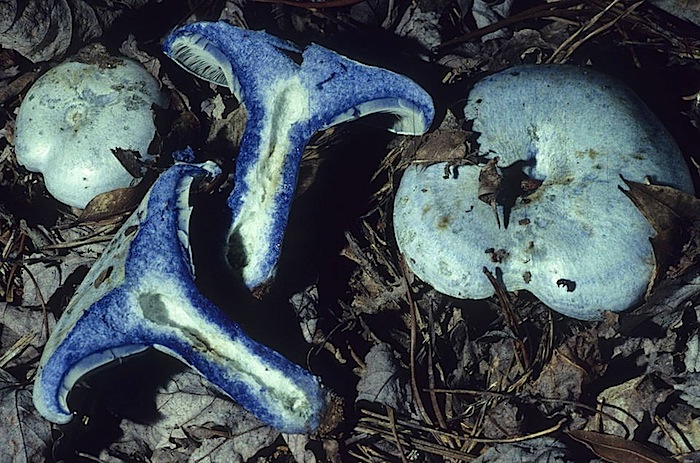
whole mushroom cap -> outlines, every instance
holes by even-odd
[[[604,310],[623,311],[641,300],[656,264],[649,239],[655,235],[654,229],[621,190],[622,178],[643,183],[646,179],[692,193],[694,187],[679,147],[644,103],[630,89],[611,78],[580,67],[554,66],[521,66],[497,73],[478,82],[469,95],[464,114],[478,134],[479,152],[488,159],[499,158],[498,169],[517,164],[525,175],[541,184],[533,193],[518,197],[504,221],[504,208],[499,205],[500,228],[492,207],[478,198],[480,166],[458,166],[456,174],[445,178],[445,163],[428,166],[411,165],[404,173],[395,198],[394,226],[397,243],[413,273],[442,293],[458,298],[480,299],[492,296],[494,289],[482,270],[488,269],[497,276],[508,291],[528,290],[551,308],[566,315],[583,320],[598,319]]]
[[[63,203],[83,209],[96,194],[129,186],[136,180],[115,156],[112,150],[119,148],[139,153],[139,160],[147,161],[153,158],[147,151],[155,133],[151,104],[164,106],[166,101],[157,81],[139,64],[129,59],[111,57],[95,63],[65,62],[51,69],[38,79],[28,92],[20,107],[16,123],[15,151],[18,162],[29,170],[42,173],[49,193]]]

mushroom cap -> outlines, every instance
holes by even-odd
[[[434,115],[433,102],[429,95],[410,79],[385,69],[362,64],[316,44],[301,49],[294,44],[262,31],[245,30],[222,21],[192,23],[179,28],[167,37],[163,46],[164,52],[182,67],[200,78],[229,88],[250,113],[256,116],[273,119],[292,119],[312,134],[318,130],[374,113],[388,113],[397,116],[386,129],[399,134],[419,135],[428,130]]]
[[[316,131],[373,113],[387,113],[395,116],[387,129],[400,134],[422,134],[430,127],[434,114],[432,99],[422,88],[410,79],[385,69],[365,65],[349,59],[323,47],[313,44],[302,50],[293,44],[261,31],[244,30],[224,22],[197,22],[178,28],[167,38],[163,46],[165,53],[181,66],[201,78],[229,88],[246,107],[248,118],[236,163],[235,184],[227,203],[232,213],[229,235],[229,261],[240,267],[244,283],[251,289],[263,286],[273,278],[280,253],[288,216],[296,186],[297,172],[305,146]]]
[[[130,186],[135,179],[111,151],[117,148],[138,152],[142,161],[153,159],[146,151],[155,133],[151,104],[165,105],[167,101],[159,89],[159,83],[140,64],[125,58],[112,58],[109,65],[95,63],[65,62],[49,70],[34,83],[21,104],[16,122],[15,152],[18,162],[29,170],[43,174],[47,189],[58,201],[83,209],[91,199],[100,193]]]
[[[492,207],[478,198],[480,167],[471,165],[456,167],[457,174],[445,179],[445,163],[422,167],[414,164],[405,171],[396,194],[394,209],[394,227],[397,243],[413,272],[440,292],[459,298],[479,299],[491,296],[495,292],[482,269],[493,271],[508,291],[527,290],[557,312],[579,319],[598,319],[604,310],[623,311],[641,300],[656,264],[649,238],[656,235],[651,225],[622,191],[622,178],[639,182],[647,179],[688,192],[694,191],[690,174],[677,144],[645,104],[629,88],[606,76],[580,67],[551,65],[514,67],[490,76],[475,84],[464,111],[478,135],[479,152],[489,159],[499,157],[499,169],[521,161],[524,174],[543,183],[533,193],[518,198],[510,210],[507,227],[499,227]],[[500,204],[496,209],[502,218],[505,210]]]

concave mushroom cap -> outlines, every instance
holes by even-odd
[[[643,183],[645,179],[693,193],[692,182],[681,152],[665,128],[634,93],[619,82],[583,67],[555,66],[516,66],[480,80],[470,93],[465,110],[465,119],[473,121],[473,130],[478,133],[479,152],[489,159],[499,157],[499,169],[522,160],[524,174],[543,183],[531,195],[517,198],[504,228],[504,209],[499,204],[500,229],[491,206],[478,199],[480,166],[458,166],[456,176],[445,177],[445,163],[428,166],[411,165],[404,173],[394,200],[394,227],[397,243],[413,273],[442,293],[458,298],[479,299],[491,296],[495,291],[483,271],[484,267],[499,277],[507,290],[528,290],[555,311],[579,319],[598,319],[604,310],[621,311],[640,301],[648,285],[655,263],[649,238],[655,235],[654,229],[621,190],[622,178]]]
[[[15,151],[18,162],[30,171],[42,173],[49,193],[63,203],[83,209],[90,200],[100,193],[130,186],[135,179],[111,151],[117,148],[137,152],[141,161],[149,161],[154,157],[146,153],[156,131],[151,108],[153,104],[164,106],[166,102],[157,82],[140,64],[126,58],[104,57],[102,61],[86,63],[77,61],[63,63],[49,70],[37,80],[28,92],[20,107],[16,123]]]
[[[316,131],[373,113],[389,113],[396,116],[388,129],[396,133],[416,135],[424,133],[430,125],[434,114],[432,99],[422,88],[408,78],[383,69],[360,64],[325,48],[312,44],[303,50],[288,42],[261,31],[244,30],[223,22],[199,22],[176,29],[165,41],[164,52],[185,69],[203,79],[229,88],[247,109],[248,118],[236,163],[235,186],[228,200],[232,215],[229,237],[229,260],[241,269],[243,281],[251,290],[264,285],[273,278],[295,189],[298,168],[304,148]]]
[[[113,361],[153,347],[183,361],[264,422],[284,432],[299,433],[314,431],[319,425],[326,405],[326,394],[317,378],[271,349],[254,341],[199,292],[195,284],[189,237],[190,207],[188,203],[190,186],[195,177],[218,174],[219,170],[212,162],[199,165],[177,164],[163,173],[151,188],[139,207],[124,224],[86,276],[50,336],[42,355],[34,386],[34,405],[44,417],[55,423],[67,423],[72,418],[67,401],[68,394],[80,377],[97,368]]]

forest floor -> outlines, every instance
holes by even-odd
[[[98,207],[79,210],[56,202],[44,189],[42,177],[19,166],[14,156],[14,120],[25,93],[39,76],[84,45],[57,18],[64,7],[73,12],[73,31],[85,30],[105,12],[78,16],[78,0],[55,6],[53,38],[69,35],[67,51],[30,60],[7,45],[0,52],[0,100],[2,104],[0,171],[0,395],[0,461],[203,462],[538,462],[700,462],[700,286],[698,206],[690,197],[651,213],[670,219],[673,249],[657,262],[657,277],[644,302],[622,313],[605,313],[601,321],[580,321],[555,313],[527,291],[505,292],[494,279],[497,295],[480,301],[459,300],[438,293],[411,273],[396,245],[391,217],[394,193],[403,170],[412,161],[458,163],[472,155],[476,137],[464,120],[463,109],[470,87],[482,77],[519,64],[575,64],[603,71],[630,86],[669,129],[685,156],[696,186],[700,177],[700,27],[680,15],[698,20],[700,10],[690,2],[658,2],[675,9],[668,13],[649,2],[624,0],[498,1],[403,0],[253,1],[243,5],[227,1],[144,2],[117,18],[94,41],[143,63],[171,95],[171,107],[159,118],[160,158],[154,172],[169,165],[171,150],[192,146],[199,160],[212,159],[224,168],[224,179],[215,191],[193,196],[192,244],[198,287],[250,335],[308,369],[339,399],[335,427],[310,435],[286,435],[264,425],[179,362],[152,349],[90,374],[76,383],[68,402],[77,415],[69,425],[53,426],[39,415],[31,401],[32,384],[47,336],[88,271],[144,192],[105,196]],[[229,90],[199,81],[169,61],[159,48],[168,31],[188,21],[219,20],[268,32],[301,45],[315,42],[359,61],[402,73],[422,85],[435,100],[436,118],[430,133],[422,137],[396,136],[357,120],[316,134],[304,155],[277,278],[264,298],[231,292],[212,241],[226,224],[225,204],[245,113]]]

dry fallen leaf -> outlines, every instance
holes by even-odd
[[[495,444],[478,457],[471,463],[493,463],[516,462],[535,462],[558,463],[567,463],[572,460],[567,456],[567,450],[563,443],[551,437],[541,437],[520,442]]]
[[[198,140],[199,134],[201,131],[201,121],[194,112],[185,109],[176,115],[171,121],[166,134],[163,138],[163,152],[167,153],[175,149],[180,149],[185,146],[193,145],[194,141]],[[167,120],[166,115],[163,120]]]
[[[365,358],[366,366],[357,385],[358,394],[356,401],[364,400],[385,405],[391,408],[405,413],[411,411],[407,407],[411,402],[411,394],[407,379],[400,369],[394,352],[388,344],[382,343],[372,347]]]
[[[94,261],[93,257],[76,252],[57,259],[50,259],[39,253],[31,254],[29,258],[29,263],[22,268],[23,287],[22,306],[26,308],[31,307],[39,307],[49,302],[56,292],[61,289],[68,279],[81,267],[89,267]]]
[[[12,367],[24,364],[37,358],[45,341],[44,330],[45,322],[51,330],[55,324],[54,317],[49,315],[46,319],[41,310],[34,310],[3,303],[0,306],[0,358],[2,362],[0,367]],[[22,342],[23,338],[27,342]]]
[[[371,252],[386,248],[373,246],[365,250],[351,233],[345,234],[348,243],[340,254],[358,265],[353,273],[350,283],[353,290],[353,296],[352,307],[363,313],[372,314],[384,310],[400,308],[398,301],[403,300],[406,290],[395,270],[385,258],[377,252]],[[385,275],[379,270],[386,271]]]
[[[700,220],[700,199],[676,189],[665,186],[644,184],[622,179],[629,189],[620,188],[636,206],[649,222],[657,233],[651,240],[653,250],[656,263],[655,270],[647,291],[647,296],[672,263],[678,259],[681,248],[686,241],[684,237],[685,228],[694,222]]]
[[[293,306],[299,320],[301,331],[307,343],[313,344],[316,336],[319,317],[318,310],[319,301],[318,300],[318,288],[317,284],[312,284],[300,292],[294,294],[290,297],[289,302]]]
[[[637,442],[628,440],[617,436],[589,431],[575,430],[567,432],[573,439],[582,443],[588,447],[598,456],[608,461],[615,463],[675,463],[675,460],[658,454],[647,447]]]
[[[32,403],[31,391],[23,388],[15,378],[4,370],[0,370],[0,421],[3,426],[3,430],[0,434],[0,452],[3,462],[14,463],[44,462],[51,438],[51,424],[39,416]]]
[[[278,438],[279,432],[262,424],[240,406],[228,399],[219,396],[211,390],[205,380],[189,369],[175,375],[156,395],[156,407],[161,416],[160,420],[154,423],[136,423],[125,420],[121,423],[122,439],[103,452],[101,458],[106,459],[111,455],[125,455],[143,448],[151,449],[153,463],[178,461],[202,463],[208,461],[247,461],[261,449],[269,446]]]
[[[457,162],[464,159],[467,153],[466,145],[466,141],[468,133],[462,130],[448,129],[437,129],[436,131],[426,134],[417,149],[415,155],[415,161],[426,162]]]
[[[523,410],[519,405],[510,401],[498,401],[489,407],[483,420],[483,424],[481,428],[481,434],[484,438],[499,440],[500,439],[507,439],[513,436],[518,436],[523,434],[525,421]]]
[[[692,22],[700,26],[700,3],[696,0],[651,0],[652,4],[681,19]]]
[[[494,212],[499,229],[500,227],[500,219],[498,215],[497,205],[497,201],[501,188],[502,176],[497,167],[499,157],[495,157],[489,160],[486,165],[482,167],[478,178],[479,184],[477,193],[479,200],[491,206]]]
[[[44,0],[33,0],[27,1],[9,0],[2,3],[0,10],[0,43],[4,48],[14,49],[33,62],[47,61],[65,54],[71,44],[88,42],[100,36],[123,12],[143,6],[148,0],[124,0],[115,5],[104,6],[83,0],[49,2]]]
[[[296,463],[319,463],[313,452],[306,447],[311,441],[310,436],[303,434],[283,434],[283,437],[287,444],[291,454],[292,454]]]
[[[621,433],[625,432],[634,435],[641,423],[650,417],[656,416],[658,407],[673,393],[672,389],[659,389],[655,384],[652,376],[645,375],[634,378],[617,385],[609,387],[598,394],[597,399],[600,404],[605,404],[602,408],[605,413],[600,415],[600,422],[589,421],[588,430],[594,429],[609,432]]]
[[[118,189],[102,193],[94,197],[87,205],[78,218],[78,222],[98,221],[124,213],[128,212],[136,208],[152,183],[149,175],[140,181],[136,186]]]
[[[633,202],[652,225],[657,232],[677,226],[679,222],[700,220],[700,200],[692,195],[667,186],[645,184],[627,180],[623,178],[623,182],[628,186],[629,190],[621,189]]]
[[[588,373],[582,366],[558,349],[555,349],[551,359],[543,368],[536,380],[530,382],[525,385],[526,389],[534,396],[540,396],[552,399],[575,400],[581,396],[583,385],[590,381]]]
[[[673,405],[664,415],[656,417],[655,420],[658,426],[653,430],[649,436],[649,441],[655,445],[668,449],[675,454],[684,454],[683,463],[700,462],[700,454],[695,449],[700,448],[700,417],[697,416],[697,408],[692,407],[684,403],[679,403]],[[697,455],[691,455],[694,451]]]
[[[213,143],[216,145],[223,146],[223,150],[230,151],[239,146],[240,144],[247,119],[247,113],[244,107],[240,106],[227,113],[226,112],[226,105],[221,97],[219,95],[207,101],[207,105],[203,109],[205,113],[209,115],[211,121],[208,132],[206,143],[210,145]]]
[[[140,178],[144,175],[143,168],[143,164],[140,160],[140,154],[137,150],[123,149],[118,147],[110,150],[115,157],[130,175],[135,178]]]
[[[680,399],[696,409],[700,409],[700,374],[696,373],[691,373],[686,375],[685,382],[673,385],[675,390],[680,392]]]

